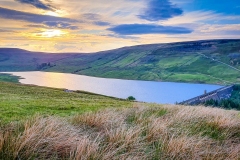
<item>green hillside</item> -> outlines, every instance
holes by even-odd
[[[206,41],[201,41],[161,44],[156,44],[128,47],[102,52],[87,54],[53,54],[33,53],[21,50],[21,52],[9,49],[0,49],[0,71],[19,71],[36,70],[56,72],[63,72],[100,77],[141,80],[164,81],[185,82],[223,84],[236,83],[240,83],[240,40],[204,40]]]

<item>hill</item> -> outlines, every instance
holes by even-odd
[[[57,159],[61,160],[69,159],[73,160],[88,159],[153,159],[223,159],[236,160],[240,158],[240,111],[226,110],[215,108],[179,106],[175,105],[162,105],[132,102],[81,92],[77,93],[67,93],[60,89],[54,89],[50,88],[7,83],[0,82],[0,109],[1,113],[0,122],[0,159]]]
[[[69,53],[60,54],[38,53],[15,49],[0,49],[0,71],[28,71],[36,70],[56,72],[62,72],[101,77],[140,80],[163,81],[183,82],[204,83],[221,84],[240,83],[240,40],[205,40],[201,41],[185,42],[162,44],[155,44],[126,47],[118,49],[96,53],[86,54],[81,53],[77,54]]]

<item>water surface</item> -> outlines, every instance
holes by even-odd
[[[144,81],[132,80],[109,79],[107,78],[99,78],[87,76],[71,74],[63,73],[43,72],[37,71],[32,72],[6,72],[24,78],[19,81],[24,84],[32,84],[40,86],[44,86],[58,88],[65,88],[71,90],[79,90],[91,92],[99,94],[121,98],[126,98],[129,96],[133,96],[139,101],[147,102],[164,103],[174,104],[174,103],[183,101],[200,95],[204,93],[204,89],[209,92],[223,87],[218,85],[200,84],[181,83],[165,82]]]

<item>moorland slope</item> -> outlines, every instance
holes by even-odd
[[[186,82],[220,84],[225,84],[240,83],[240,40],[202,40],[204,41],[181,42],[177,43],[155,44],[144,45],[128,47],[102,52],[85,54],[81,53],[77,54],[69,53],[70,54],[64,53],[55,54],[47,53],[39,53],[16,49],[0,49],[0,71],[36,71],[34,70],[57,72],[62,72],[93,76],[111,78],[142,80],[161,81]]]

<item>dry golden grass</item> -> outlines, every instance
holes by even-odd
[[[146,106],[136,103],[133,108],[119,109],[112,109],[96,112],[98,113],[88,113],[68,118],[46,117],[36,117],[25,122],[12,124],[7,125],[0,130],[0,159],[61,159],[82,160],[101,159],[105,160],[114,159],[138,159],[165,159],[184,160],[186,159],[193,160],[197,159],[202,160],[240,160],[240,112],[236,111],[229,111],[215,108],[179,106],[173,105],[164,105]]]
[[[0,131],[0,150],[2,150],[4,142],[4,138],[2,133]]]

